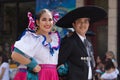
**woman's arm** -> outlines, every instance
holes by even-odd
[[[28,58],[27,58],[24,56],[14,51],[13,51],[11,56],[13,60],[14,60],[20,63],[20,64],[24,64],[25,65],[30,63],[32,61]]]
[[[0,75],[0,80],[2,80],[2,78],[5,72],[6,68],[2,67],[2,71]]]
[[[13,51],[11,56],[13,60],[14,60],[21,64],[25,65],[29,65],[33,64],[35,67],[34,67],[33,71],[35,72],[39,72],[41,69],[41,67],[40,66],[35,64],[35,66],[34,63],[32,63],[32,61],[28,58],[19,53],[18,53],[14,51]]]

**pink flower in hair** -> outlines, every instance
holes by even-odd
[[[28,16],[29,22],[28,29],[33,30],[35,30],[35,22],[33,18],[32,17],[32,13],[30,12],[28,12]]]
[[[59,20],[60,16],[58,12],[53,12],[53,19],[55,23]]]

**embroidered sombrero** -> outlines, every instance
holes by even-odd
[[[102,8],[95,6],[86,6],[82,7],[79,7],[69,12],[57,21],[56,26],[62,27],[65,28],[71,28],[72,27],[72,23],[79,18],[86,18],[84,17],[89,18],[90,18],[90,22],[94,23],[95,22],[100,20],[107,16],[107,15],[106,11]]]

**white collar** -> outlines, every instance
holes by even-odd
[[[82,41],[83,42],[85,41],[83,40],[87,38],[82,36],[81,36],[78,32],[77,34]]]

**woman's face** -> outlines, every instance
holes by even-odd
[[[40,18],[40,19],[36,21],[38,26],[39,26],[39,29],[37,29],[41,31],[39,32],[46,33],[50,32],[53,26],[53,19],[51,13],[43,13]]]
[[[73,24],[73,26],[76,32],[83,36],[85,36],[86,33],[89,27],[89,18],[80,18],[76,20]]]
[[[106,58],[112,59],[113,57],[114,56],[110,53],[106,53]]]

